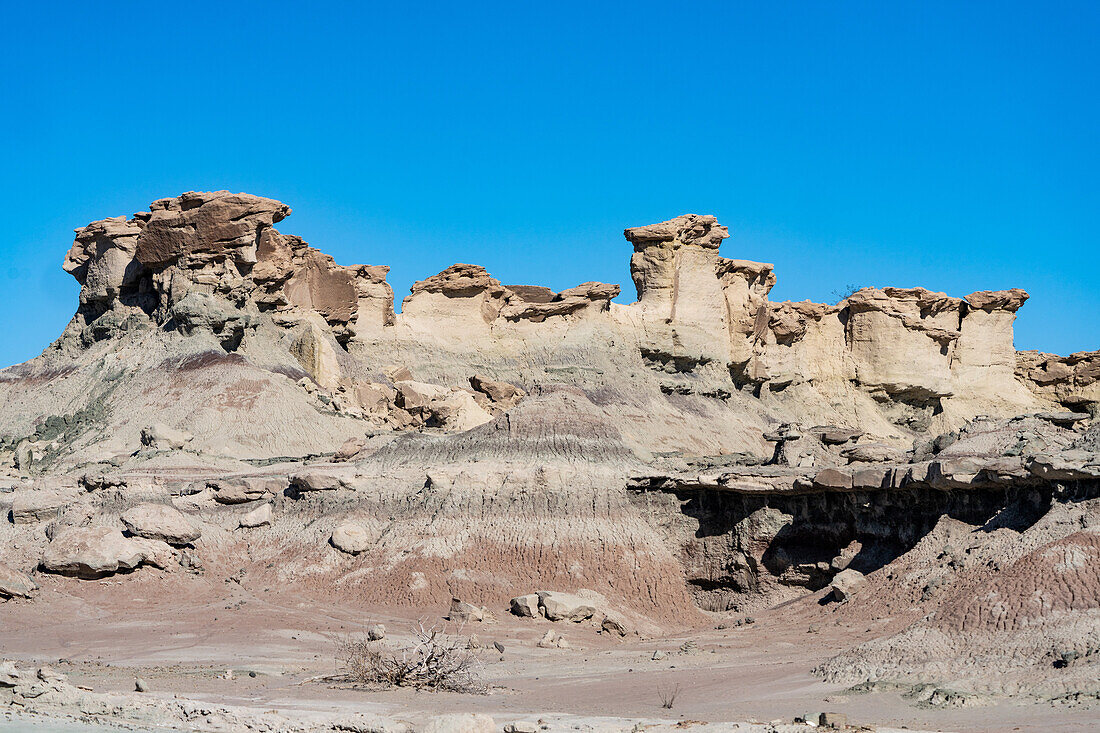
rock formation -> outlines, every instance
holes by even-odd
[[[1002,556],[1020,578],[996,586],[1016,616],[1038,629],[1034,647],[1068,643],[1069,627],[1019,596],[1043,590],[1058,558],[1091,556],[1100,483],[1100,446],[1093,423],[1100,400],[1100,356],[1095,352],[1064,356],[1014,351],[1012,323],[1028,296],[1019,288],[954,297],[920,288],[863,288],[836,304],[770,301],[775,266],[719,256],[728,231],[711,216],[690,215],[626,230],[637,301],[621,305],[618,285],[589,282],[559,292],[533,285],[504,285],[479,266],[459,263],[416,283],[396,314],[385,265],[344,266],[276,227],[291,211],[280,202],[245,194],[193,193],[154,202],[148,212],[97,221],[79,230],[63,264],[82,286],[78,310],[61,336],[37,359],[0,371],[0,452],[12,491],[0,495],[21,543],[0,548],[0,562],[81,578],[197,567],[229,576],[246,556],[255,577],[279,584],[308,576],[328,594],[352,593],[363,603],[446,606],[453,597],[475,609],[511,607],[518,616],[600,620],[617,633],[637,624],[689,625],[721,613],[761,609],[817,592],[850,609],[892,598],[940,615],[861,652],[878,663],[861,666],[843,655],[821,667],[824,675],[921,674],[915,646],[933,632],[955,646],[974,618],[972,585],[996,581],[996,573],[919,570],[953,525],[974,557]],[[1057,607],[1094,633],[1095,600],[1077,595]],[[580,589],[602,599],[599,608],[577,600]],[[5,588],[30,588],[11,570]],[[1004,655],[1005,671],[1022,658]],[[901,584],[894,568],[911,567]]]

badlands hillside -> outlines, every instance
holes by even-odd
[[[863,288],[836,304],[773,302],[774,265],[719,256],[728,232],[712,216],[689,215],[625,230],[636,303],[614,303],[621,286],[594,281],[560,291],[496,281],[482,266],[459,263],[414,285],[396,314],[386,265],[341,265],[297,237],[276,229],[291,209],[280,201],[231,192],[189,193],[80,228],[62,266],[81,284],[79,304],[66,330],[37,359],[0,371],[0,649],[20,665],[62,659],[73,679],[95,680],[95,693],[11,668],[0,678],[0,703],[49,711],[50,699],[134,688],[92,666],[116,653],[115,667],[163,670],[223,658],[228,638],[249,644],[251,664],[278,653],[231,634],[194,658],[171,656],[182,638],[237,613],[239,634],[267,633],[266,643],[311,615],[318,635],[390,618],[465,621],[462,634],[520,640],[533,670],[567,649],[653,651],[668,639],[685,639],[680,665],[727,692],[722,666],[750,656],[764,669],[785,653],[805,672],[806,685],[858,695],[904,694],[911,705],[965,710],[974,705],[1053,703],[1072,711],[1100,697],[1100,352],[1059,355],[1015,351],[1013,321],[1029,296],[1022,290],[978,291],[964,297],[919,288]],[[561,710],[598,714],[621,703],[630,684],[554,700]],[[617,680],[644,658],[636,655],[620,669],[584,667],[575,676]],[[315,641],[306,667],[332,666],[332,645]],[[523,665],[489,677],[522,689]],[[980,717],[949,724],[981,730]]]

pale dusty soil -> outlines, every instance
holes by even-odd
[[[317,711],[367,711],[410,721],[441,712],[487,712],[499,722],[564,715],[709,721],[790,720],[799,713],[827,710],[845,712],[855,724],[961,731],[1048,730],[1084,731],[1100,729],[1100,709],[1005,701],[981,707],[949,710],[920,709],[895,694],[850,694],[809,674],[813,666],[836,651],[888,632],[893,625],[885,619],[875,627],[832,624],[810,634],[800,612],[812,599],[756,614],[756,624],[719,630],[712,627],[668,638],[612,640],[585,624],[514,619],[500,610],[497,622],[469,624],[462,633],[476,634],[485,646],[499,640],[507,648],[502,656],[491,649],[481,653],[482,679],[495,687],[488,696],[401,691],[367,692],[304,679],[333,672],[334,640],[343,634],[361,633],[370,623],[386,623],[388,642],[401,642],[417,618],[405,610],[314,603],[301,594],[179,575],[138,574],[107,581],[80,581],[46,576],[37,601],[0,603],[0,656],[24,662],[52,663],[74,683],[102,691],[132,691],[135,675],[146,679],[154,694],[305,714]],[[573,649],[539,649],[534,644],[549,627],[564,632]],[[680,685],[682,690],[671,713],[661,709],[656,688]],[[423,609],[426,622],[438,623],[447,609]],[[682,655],[677,648],[691,638],[700,650]],[[669,652],[661,661],[651,660],[655,648]],[[233,679],[222,679],[228,669],[235,670]]]

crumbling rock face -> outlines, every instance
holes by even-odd
[[[1095,414],[1100,404],[1100,351],[1075,353],[1065,357],[1033,351],[1016,352],[1015,369],[1017,377],[1035,394],[1048,400],[1052,400],[1069,408],[1081,410]]]

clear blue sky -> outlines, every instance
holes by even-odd
[[[780,279],[772,298],[834,302],[846,284],[924,286],[954,294],[1019,286],[1033,294],[1017,322],[1017,346],[1063,353],[1100,348],[1100,4],[1090,2],[512,3],[8,3],[0,30],[0,136],[0,366],[32,358],[59,334],[76,307],[77,284],[59,268],[75,228],[95,219],[144,209],[151,200],[193,189],[246,191],[284,200],[296,212],[279,226],[347,263],[389,264],[398,302],[412,283],[458,261],[482,264],[504,282],[567,287],[586,280],[618,281],[633,300],[623,229],[688,212],[716,214],[732,230],[723,255],[774,262]]]

